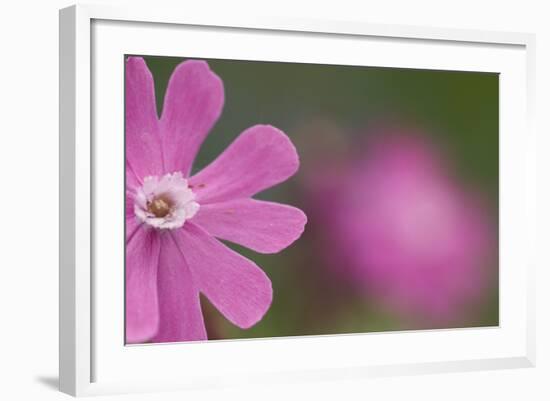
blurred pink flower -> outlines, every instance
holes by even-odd
[[[339,276],[344,276],[370,295],[406,316],[420,318],[434,323],[460,320],[473,302],[477,301],[488,284],[495,242],[488,212],[474,193],[468,191],[449,174],[437,148],[420,135],[395,130],[384,132],[367,142],[366,152],[358,158],[322,168],[310,176],[312,223],[322,224],[324,246]]]
[[[275,253],[290,245],[302,234],[306,219],[302,211],[291,206],[251,199],[254,194],[284,181],[297,171],[300,162],[294,146],[283,132],[271,126],[257,125],[245,130],[214,162],[190,178],[191,167],[200,146],[221,113],[224,101],[223,83],[204,61],[189,60],[178,65],[170,78],[165,97],[162,117],[157,117],[153,78],[142,57],[129,57],[126,63],[126,340],[130,343],[152,342],[169,342],[207,339],[198,293],[203,293],[226,318],[241,328],[248,328],[260,320],[272,302],[272,283],[262,270],[252,262],[227,247],[216,238],[230,241],[263,253]]]

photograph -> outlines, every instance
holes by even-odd
[[[125,342],[129,344],[177,342],[499,326],[498,262],[499,162],[499,74],[491,73],[274,62],[125,55]]]
[[[546,118],[550,95],[550,24],[542,2],[456,2],[392,0],[375,4],[359,0],[261,2],[249,0],[215,1],[147,0],[37,1],[5,3],[3,24],[2,103],[3,239],[1,361],[1,399],[52,401],[98,396],[102,401],[198,400],[202,401],[383,400],[415,401],[550,400],[550,313],[548,230],[550,219],[550,119]]]

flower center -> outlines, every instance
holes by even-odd
[[[198,211],[200,206],[195,200],[195,195],[189,187],[186,179],[178,172],[171,174],[167,174],[161,177],[151,176],[145,178],[143,184],[137,191],[135,199],[134,210],[136,216],[143,222],[153,227],[161,229],[173,229],[182,227],[186,220],[191,219]]]
[[[161,218],[165,217],[171,212],[172,203],[170,199],[166,198],[161,195],[159,197],[147,202],[147,210],[151,213],[155,215],[156,217]]]

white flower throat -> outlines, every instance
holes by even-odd
[[[195,200],[195,195],[189,186],[187,181],[180,172],[170,174],[167,174],[161,177],[153,176],[146,177],[143,181],[143,185],[138,189],[135,198],[134,211],[136,216],[143,222],[153,227],[160,229],[173,229],[178,228],[184,225],[185,221],[193,217],[198,211],[200,207]]]

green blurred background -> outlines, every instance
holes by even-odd
[[[195,162],[193,172],[200,170],[218,155],[246,128],[261,123],[274,125],[284,131],[296,145],[302,164],[298,174],[281,185],[263,192],[256,197],[295,205],[308,213],[300,188],[302,170],[307,170],[308,156],[317,145],[316,127],[329,125],[339,128],[338,135],[348,136],[347,141],[351,143],[364,132],[366,127],[389,121],[419,127],[443,146],[457,173],[464,181],[482,191],[489,203],[494,220],[498,222],[498,168],[499,164],[498,113],[499,81],[498,74],[484,73],[288,63],[260,62],[208,59],[209,67],[224,81],[225,103],[221,117],[205,141]],[[275,255],[261,255],[232,244],[227,244],[260,265],[272,280],[274,291],[273,305],[262,320],[250,330],[241,330],[229,323],[202,297],[202,303],[210,339],[218,339],[308,335],[433,328],[439,326],[413,326],[382,306],[371,302],[327,278],[324,272],[325,261],[312,236],[307,229],[302,238],[285,250]],[[143,56],[154,77],[159,115],[169,77],[182,58]],[[495,277],[491,292],[464,326],[498,326],[498,277]]]

